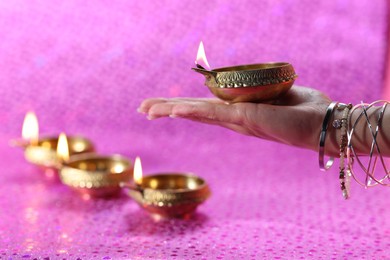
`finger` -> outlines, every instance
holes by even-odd
[[[172,116],[172,110],[176,103],[174,102],[164,101],[166,102],[157,102],[152,105],[149,109],[147,113],[147,118],[150,120],[159,118],[164,117]]]
[[[149,110],[153,105],[168,102],[174,102],[178,103],[185,102],[194,102],[203,101],[211,103],[221,104],[226,103],[221,100],[214,98],[148,98],[143,101],[138,109],[138,112],[145,113],[147,113]]]
[[[174,117],[190,117],[197,118],[205,120],[211,120],[217,122],[224,122],[228,123],[241,124],[245,118],[245,110],[243,106],[239,110],[236,104],[231,104],[231,105],[219,102],[218,103],[198,100],[191,102],[184,102],[176,103],[172,108],[171,115]]]
[[[220,101],[216,100],[209,99],[189,98],[175,98],[167,99],[159,98],[157,99],[149,100],[147,104],[146,103],[147,109],[148,119],[155,119],[157,118],[170,116],[174,117],[176,115],[173,115],[172,111],[175,106],[182,104],[187,104],[208,103],[212,104],[216,103],[220,103]]]
[[[175,115],[172,111],[174,107],[187,106],[195,105],[195,107],[202,106],[207,107],[206,110],[216,105],[219,106],[227,106],[229,105],[218,99],[202,98],[172,98],[168,99],[162,98],[155,98],[151,99],[145,100],[139,110],[139,112],[143,113],[147,113],[149,119],[154,119],[162,117],[171,116],[173,117],[182,115]],[[209,112],[215,111],[212,108]]]
[[[230,109],[231,106],[217,99],[201,98],[173,98],[169,99],[161,98],[153,98],[151,99],[144,100],[140,107],[142,109],[148,113],[148,119],[155,119],[168,116],[174,117],[178,117],[207,124],[216,125],[227,128],[242,134],[249,135],[251,134],[243,127],[234,123],[229,123],[227,119],[231,120],[233,117],[226,115],[226,117],[222,115],[231,111],[235,111],[235,109]],[[177,112],[173,112],[174,109]],[[192,111],[189,114],[188,111]]]
[[[223,104],[224,102],[218,99],[212,98],[150,98],[146,99],[142,102],[137,110],[138,112],[143,113],[148,113],[151,107],[157,104],[159,104],[169,102],[181,103],[184,102],[193,102],[204,101],[206,102],[219,104],[219,103]]]
[[[140,113],[145,113],[145,114],[149,113],[150,108],[156,104],[162,103],[166,102],[167,99],[163,98],[149,98],[144,100],[143,100],[140,105],[138,109],[136,110]]]

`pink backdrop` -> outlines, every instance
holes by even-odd
[[[135,259],[190,259],[337,258],[387,258],[390,234],[388,189],[378,188],[366,190],[353,184],[352,200],[343,202],[338,185],[337,167],[325,174],[318,170],[316,153],[242,136],[224,129],[176,119],[147,120],[135,110],[144,98],[154,96],[188,96],[199,97],[210,96],[201,76],[191,71],[199,42],[203,40],[212,67],[272,61],[290,61],[300,76],[296,83],[323,90],[336,100],[347,102],[373,101],[381,97],[385,69],[387,18],[387,1],[355,1],[271,1],[79,1],[17,0],[0,2],[0,120],[1,185],[0,194],[0,259],[38,258],[95,259]],[[44,177],[42,173],[24,161],[22,151],[8,147],[7,143],[10,138],[19,136],[24,115],[27,110],[34,110],[39,117],[42,133],[77,133],[91,137],[102,153],[120,153],[129,157],[141,156],[146,174],[163,171],[191,171],[203,177],[210,183],[213,195],[191,220],[153,221],[132,201],[124,196],[114,200],[83,200],[65,187]]]

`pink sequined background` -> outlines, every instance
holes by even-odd
[[[135,110],[144,98],[154,96],[188,96],[199,97],[210,96],[201,76],[191,71],[200,39],[204,41],[209,61],[213,67],[271,61],[290,61],[299,75],[297,84],[310,86],[327,92],[333,99],[348,102],[372,101],[381,97],[385,66],[387,19],[387,1],[355,1],[271,1],[81,1],[17,0],[0,2],[0,170],[0,259],[262,259],[266,258],[313,259],[383,259],[388,258],[390,231],[388,199],[389,190],[385,188],[364,189],[353,184],[352,200],[344,202],[339,191],[336,167],[325,174],[318,170],[316,153],[239,135],[224,129],[176,119],[147,120]],[[27,110],[34,110],[39,117],[42,133],[77,133],[91,137],[102,153],[120,153],[129,157],[142,156],[145,174],[164,171],[191,171],[205,178],[210,184],[213,194],[192,219],[155,222],[126,196],[113,200],[84,200],[60,184],[53,181],[24,161],[22,151],[7,146],[9,138],[19,136],[24,115]]]

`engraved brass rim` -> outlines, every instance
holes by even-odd
[[[268,85],[281,83],[293,80],[298,76],[295,73],[294,69],[291,64],[282,62],[278,62],[274,63],[265,63],[244,65],[229,67],[218,68],[213,70],[213,71],[217,72],[216,79],[217,87],[224,88],[251,87],[258,86],[264,86]]]
[[[92,154],[84,154],[72,156],[70,160],[63,164],[63,166],[60,171],[60,178],[63,184],[76,188],[88,189],[108,187],[117,187],[119,190],[119,183],[128,181],[131,179],[133,168],[132,162],[126,158],[120,155],[110,155],[112,156],[99,155],[91,153]]]
[[[214,95],[223,100],[230,102],[260,102],[275,99],[286,93],[292,86],[297,76],[293,67],[290,63],[284,62],[275,62],[271,63],[263,63],[243,65],[218,68],[210,71],[199,68],[194,68],[192,69],[204,75],[206,78],[205,84]]]

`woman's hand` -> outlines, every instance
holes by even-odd
[[[154,119],[162,117],[183,118],[199,122],[221,126],[235,131],[242,134],[254,136],[264,139],[314,150],[318,150],[319,135],[322,122],[326,109],[331,101],[327,96],[316,90],[309,88],[293,86],[286,95],[272,104],[258,103],[239,103],[229,104],[217,99],[187,98],[173,98],[169,99],[161,98],[153,98],[144,100],[140,106],[138,111],[142,113],[146,113],[149,119]],[[334,148],[337,154],[337,142]]]

